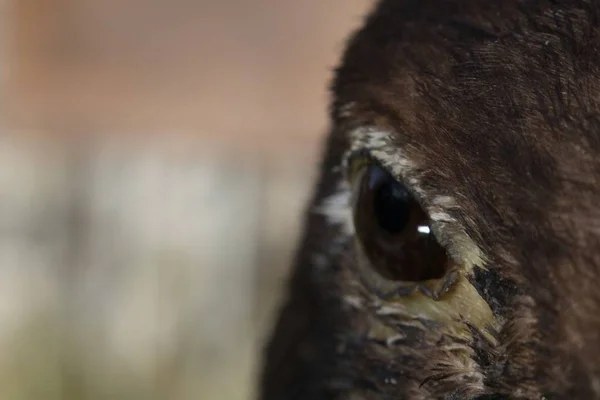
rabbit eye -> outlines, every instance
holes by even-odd
[[[375,164],[368,163],[357,172],[355,181],[353,213],[355,227],[359,242],[373,269],[387,279],[397,281],[421,281],[442,278],[448,269],[449,263],[445,249],[438,243],[431,229],[428,216],[407,188],[383,168]]]

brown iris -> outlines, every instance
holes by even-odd
[[[359,177],[354,206],[354,216],[356,231],[363,250],[375,270],[388,279],[396,281],[421,281],[442,278],[448,267],[448,259],[444,248],[438,244],[431,229],[427,215],[405,186],[399,182],[390,174],[379,166],[371,164],[363,168]]]

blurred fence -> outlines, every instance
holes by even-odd
[[[229,160],[226,155],[195,149],[166,150],[160,143],[126,148],[109,141],[58,146],[4,136],[0,142],[0,338],[0,382],[5,400],[38,399],[247,399],[254,388],[254,372],[266,326],[268,326],[295,241],[301,207],[309,191],[310,174],[290,168],[268,168],[257,163]]]

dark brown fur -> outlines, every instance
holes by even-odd
[[[342,175],[337,167],[348,146],[347,132],[355,126],[375,126],[394,131],[397,146],[424,167],[421,177],[425,189],[438,195],[453,195],[460,207],[452,212],[488,257],[487,271],[477,270],[471,281],[503,322],[495,346],[482,337],[468,345],[475,369],[453,364],[452,339],[436,334],[435,326],[411,330],[367,308],[354,309],[341,301],[345,294],[369,297],[353,284],[352,253],[338,228],[328,225],[322,216],[309,212],[304,241],[300,249],[287,301],[268,349],[262,384],[262,399],[497,399],[512,398],[585,399],[600,398],[600,55],[600,1],[385,0],[379,3],[360,31],[351,40],[333,84],[332,128],[314,205],[333,192]],[[383,325],[404,335],[390,346],[370,333],[371,327]],[[474,369],[484,376],[484,388],[480,391],[470,374]],[[340,111],[351,103],[351,113]]]

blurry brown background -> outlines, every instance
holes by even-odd
[[[327,85],[348,33],[357,27],[370,4],[370,0],[7,0],[0,2],[0,381],[3,400],[74,399],[252,399],[261,347],[273,319],[297,237],[302,210],[314,178],[321,140],[326,131]]]

